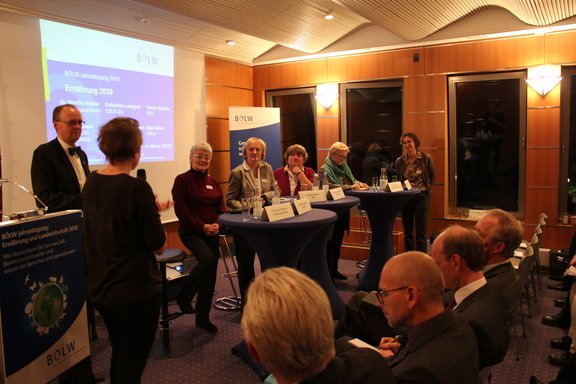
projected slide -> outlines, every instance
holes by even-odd
[[[88,155],[91,165],[103,164],[106,160],[97,145],[98,127],[117,116],[125,116],[137,119],[140,123],[144,141],[140,162],[172,161],[174,157],[174,53],[173,47],[43,20],[40,20],[46,108],[47,136],[49,141],[57,136],[52,123],[52,112],[55,106],[67,103],[74,104],[81,110],[85,123],[81,137],[77,145],[81,145]]]

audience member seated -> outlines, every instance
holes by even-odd
[[[548,384],[572,384],[576,383],[576,354],[572,353],[566,363],[559,371],[557,375],[555,380],[549,382]],[[546,382],[534,374],[530,379],[529,384],[546,384]]]
[[[347,145],[341,142],[337,142],[332,144],[325,162],[319,170],[319,176],[323,181],[323,183],[328,183],[330,189],[340,187],[345,190],[357,190],[369,187],[365,184],[355,179],[349,167],[345,162],[350,151]],[[345,231],[349,228],[349,213],[339,217],[335,224],[332,232],[332,236],[327,245],[327,257],[328,267],[330,274],[333,279],[346,280],[347,277],[338,271],[338,265],[342,243]]]
[[[391,327],[407,326],[407,335],[404,345],[394,338],[388,337],[381,338],[380,351],[383,356],[389,359],[389,363],[397,383],[431,383],[446,384],[479,383],[478,349],[475,337],[470,325],[451,310],[445,310],[443,302],[444,283],[440,269],[431,257],[421,252],[413,251],[392,257],[385,265],[382,271],[377,294],[384,314]]]
[[[176,177],[172,190],[175,212],[179,220],[179,236],[182,242],[192,253],[198,263],[189,273],[176,301],[183,313],[194,313],[191,303],[193,297],[198,294],[196,304],[196,326],[212,333],[217,332],[217,327],[208,320],[216,283],[219,249],[219,236],[220,227],[218,223],[218,218],[225,210],[223,199],[223,193],[218,182],[207,174],[212,156],[212,147],[207,142],[201,142],[191,147],[190,160],[191,169]]]
[[[523,285],[517,272],[510,261],[515,251],[521,243],[523,230],[522,226],[514,216],[507,212],[500,209],[494,209],[488,211],[476,224],[474,228],[484,242],[484,245],[486,257],[484,269],[484,275],[488,283],[499,295],[503,303],[507,316],[507,321],[512,321],[517,312],[520,301]]]
[[[286,165],[275,170],[274,173],[274,177],[276,180],[281,191],[281,196],[296,196],[301,189],[301,185],[305,184],[308,190],[311,190],[315,172],[312,168],[306,167],[304,165],[308,159],[308,155],[306,149],[301,145],[295,144],[288,147],[285,152],[284,157]]]
[[[322,288],[310,278],[294,269],[284,267],[268,269],[256,278],[248,290],[248,299],[244,309],[241,324],[248,348],[254,359],[261,362],[272,374],[279,384],[299,383],[364,384],[382,384],[395,383],[386,360],[380,356],[375,349],[357,348],[335,356],[334,341],[330,327],[325,326],[332,322],[332,313],[328,299]]]
[[[442,273],[446,287],[449,291],[444,295],[447,308],[451,308],[469,323],[475,335],[478,344],[479,360],[480,369],[499,363],[503,360],[508,349],[510,337],[506,320],[506,315],[502,302],[497,294],[488,286],[482,271],[485,257],[483,243],[479,236],[472,230],[459,226],[450,226],[437,237],[432,246],[431,255],[438,265]]]
[[[101,127],[98,137],[98,145],[109,163],[103,168],[90,174],[87,179],[82,192],[84,219],[86,278],[87,293],[106,324],[112,349],[110,368],[111,383],[140,383],[157,330],[161,300],[161,279],[154,251],[161,252],[165,244],[166,234],[160,219],[159,208],[168,208],[159,205],[150,186],[146,181],[131,177],[130,172],[139,164],[142,134],[137,120],[121,117],[113,119]]]

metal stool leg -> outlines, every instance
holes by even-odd
[[[181,312],[170,314],[168,310],[168,282],[166,274],[166,263],[180,261],[184,259],[186,255],[183,251],[174,249],[166,249],[161,255],[157,255],[157,261],[159,265],[161,277],[161,310],[159,326],[160,335],[159,342],[155,342],[150,353],[150,358],[161,359],[167,359],[177,357],[183,355],[192,349],[192,342],[188,340],[180,338],[171,339],[171,327],[174,319],[182,315]]]
[[[364,219],[365,210],[359,209],[361,230],[364,236],[363,237],[363,241],[362,239],[363,244],[370,244],[370,240],[368,234],[368,233]],[[365,260],[357,261],[356,266],[359,268],[364,268],[367,262],[366,258]]]
[[[221,276],[228,279],[234,296],[227,296],[216,299],[214,303],[215,308],[226,311],[237,310],[241,308],[242,302],[241,296],[239,298],[238,292],[233,281],[238,276],[237,271],[237,264],[232,253],[229,242],[230,235],[220,234],[220,255],[226,272]]]

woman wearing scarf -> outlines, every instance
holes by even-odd
[[[341,187],[344,191],[350,189],[355,190],[368,187],[367,185],[355,179],[346,163],[346,159],[349,152],[348,146],[341,142],[336,142],[330,147],[329,152],[324,164],[319,171],[319,176],[323,183],[328,182],[329,188]],[[345,230],[349,229],[349,212],[339,217],[333,228],[332,238],[328,241],[327,248],[327,252],[328,268],[333,279],[345,280],[348,278],[338,271],[338,262],[340,255],[340,250]]]

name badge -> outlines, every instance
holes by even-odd
[[[262,220],[272,222],[293,217],[295,216],[294,211],[292,208],[291,204],[277,204],[273,205],[264,207],[262,216]]]
[[[206,188],[210,190],[214,189],[213,188],[213,186],[211,185],[206,185]]]
[[[392,192],[400,192],[404,190],[402,182],[398,181],[396,182],[389,182],[387,188]]]
[[[337,187],[337,188],[330,189],[328,193],[328,198],[331,200],[338,200],[346,198],[342,188],[341,187]]]

